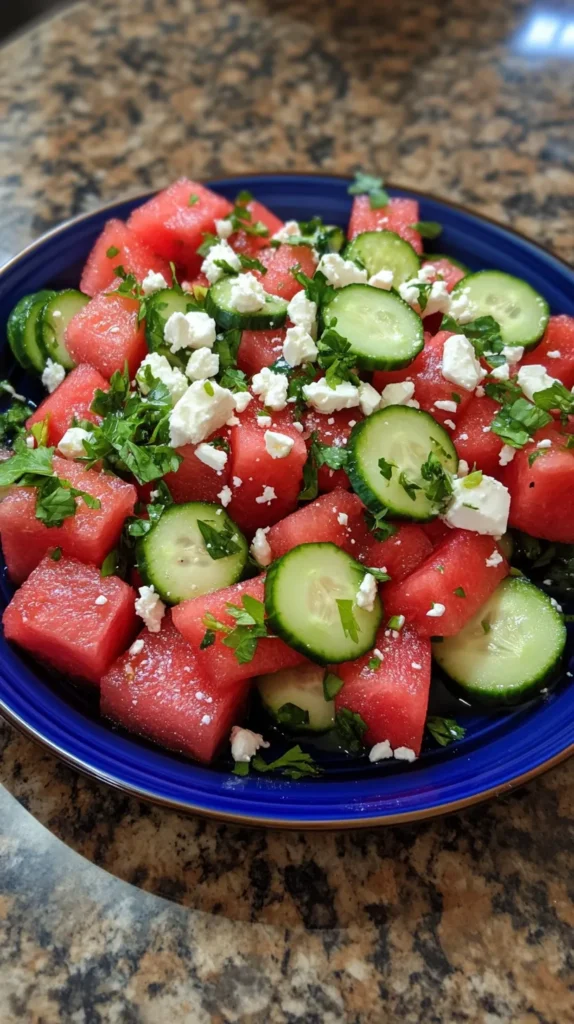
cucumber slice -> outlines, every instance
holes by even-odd
[[[146,584],[153,585],[163,600],[172,605],[229,586],[239,580],[247,563],[248,547],[246,539],[225,511],[215,504],[193,502],[168,507],[158,521],[138,543],[137,552],[138,568]],[[212,543],[212,551],[225,550],[229,540],[232,553],[212,558],[198,522],[207,523],[207,529],[217,531],[217,548]]]
[[[349,342],[357,360],[357,366],[366,369],[398,369],[410,364],[423,347],[424,337],[422,319],[396,293],[361,284],[352,284],[337,290],[335,296],[322,308],[323,321],[327,326],[336,319],[336,330]]]
[[[548,302],[526,282],[508,274],[498,271],[480,271],[468,275],[459,282],[453,290],[453,296],[464,292],[468,299],[475,317],[490,315],[499,323],[504,344],[510,346],[522,346],[527,349],[535,347],[542,337],[547,325],[550,313]]]
[[[45,303],[57,293],[51,290],[44,290],[25,296],[19,301],[10,314],[7,325],[7,335],[11,349],[19,363],[27,370],[33,370],[41,374],[46,364],[47,356],[42,344],[37,337],[37,322]]]
[[[211,286],[206,297],[206,312],[215,319],[218,325],[224,329],[236,328],[250,330],[264,330],[282,326],[285,322],[287,315],[287,302],[278,296],[272,295],[267,295],[265,305],[261,310],[248,313],[242,313],[236,310],[231,301],[231,289],[235,278],[231,276],[225,276]]]
[[[311,664],[306,664],[258,677],[255,681],[264,707],[277,724],[286,729],[298,732],[325,732],[335,725],[335,710],[334,701],[325,699],[323,683],[326,673],[325,668]]]
[[[155,293],[146,300],[145,332],[147,345],[150,351],[166,356],[172,365],[182,368],[186,363],[185,357],[172,353],[164,338],[165,326],[168,319],[175,312],[180,312],[184,314],[197,307],[194,297],[175,289],[166,288]],[[189,358],[189,353],[186,349],[186,358]]]
[[[420,258],[411,245],[393,231],[382,230],[363,232],[356,236],[346,249],[345,258],[354,260],[358,258],[369,274],[369,277],[384,269],[393,271],[394,276],[393,283],[395,288],[406,281],[417,276],[421,263]]]
[[[265,603],[271,630],[292,647],[321,664],[336,663],[354,659],[365,653],[374,646],[376,633],[382,617],[382,604],[377,595],[372,612],[359,607],[355,603],[357,593],[365,575],[365,568],[332,543],[309,543],[294,548],[271,565],[267,573],[265,584]]]
[[[518,704],[533,697],[551,681],[560,664],[566,641],[566,629],[562,617],[545,594],[524,578],[510,577],[501,582],[491,597],[456,636],[444,638],[442,642],[433,644],[434,657],[456,689],[468,700],[492,706],[505,706]]]
[[[44,347],[48,357],[61,365],[67,370],[73,369],[76,365],[65,346],[65,331],[72,317],[90,301],[90,297],[75,289],[69,289],[55,293],[43,307],[37,321],[37,334],[39,345]]]
[[[347,471],[354,490],[368,508],[376,512],[387,508],[395,516],[423,521],[434,518],[438,510],[423,490],[427,485],[422,478],[421,468],[432,452],[450,474],[456,473],[458,466],[458,456],[448,433],[427,412],[404,406],[390,406],[376,412],[353,427],[347,446],[350,453]],[[414,483],[419,489],[409,494],[405,486]],[[379,465],[382,459],[391,466],[383,466],[384,473]],[[384,472],[391,474],[387,480]]]

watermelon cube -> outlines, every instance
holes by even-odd
[[[333,447],[344,447],[347,443],[353,426],[364,418],[362,412],[357,408],[335,412],[329,416],[311,411],[305,416],[304,422],[306,431],[311,435],[316,434],[317,440],[326,445]],[[349,488],[350,484],[347,474],[343,469],[334,470],[323,464],[318,471],[318,484],[320,492],[328,492],[338,488]],[[312,444],[310,435],[307,444]]]
[[[101,418],[89,411],[97,388],[106,391],[109,386],[108,381],[93,367],[87,364],[81,364],[69,373],[57,389],[43,401],[28,420],[26,424],[29,430],[34,424],[48,419],[48,432],[47,445],[56,446],[72,423],[74,419],[79,420],[85,419],[98,424]]]
[[[94,296],[100,292],[111,290],[119,285],[120,280],[115,273],[115,267],[122,266],[128,274],[134,274],[140,284],[150,270],[162,274],[168,284],[172,281],[169,263],[156,254],[146,244],[142,243],[132,230],[119,219],[108,221],[89,255],[81,277],[80,288],[87,295]]]
[[[286,244],[276,248],[263,249],[259,255],[260,260],[267,269],[267,273],[263,274],[259,271],[254,271],[255,276],[259,277],[267,293],[277,295],[289,301],[302,287],[296,280],[291,272],[297,265],[307,276],[312,277],[317,265],[317,259],[312,249],[307,246],[298,246]]]
[[[438,257],[430,257],[424,260],[423,266],[433,266],[445,282],[448,292],[452,292],[456,284],[465,276],[467,272],[446,257],[440,256]]]
[[[433,545],[421,526],[414,524],[401,524],[397,526],[397,532],[383,541],[377,541],[369,531],[365,541],[355,556],[367,566],[380,569],[385,569],[393,581],[400,582],[408,576],[432,553]]]
[[[567,510],[572,508],[574,501],[574,450],[565,448],[566,437],[553,425],[536,432],[532,442],[516,452],[513,461],[504,468],[500,478],[510,492],[511,498],[509,525],[531,535],[551,541],[569,544],[574,543],[574,525]],[[538,449],[537,444],[542,440],[551,440],[551,447]],[[530,466],[529,458],[535,451],[537,456]]]
[[[163,258],[184,267],[188,276],[193,277],[198,273],[202,260],[196,253],[203,240],[203,233],[215,233],[214,220],[225,217],[232,209],[232,205],[225,199],[199,183],[182,178],[133,211],[127,225],[143,243]]]
[[[348,230],[348,236],[351,240],[364,231],[387,230],[393,231],[411,244],[417,253],[422,253],[423,249],[421,236],[413,227],[419,220],[419,206],[418,201],[406,198],[391,198],[388,205],[378,209],[371,209],[369,195],[359,195],[354,198]]]
[[[96,368],[108,380],[116,370],[123,371],[127,360],[130,376],[134,375],[147,353],[144,322],[138,323],[139,303],[135,300],[118,295],[99,294],[86,305],[70,320],[65,334],[66,346],[75,363],[86,363]]]
[[[277,638],[263,638],[258,641],[256,651],[252,660],[243,664],[238,662],[235,651],[222,643],[222,634],[217,632],[215,643],[201,651],[200,646],[207,628],[203,621],[204,616],[209,613],[217,620],[233,627],[236,621],[228,614],[227,603],[242,607],[242,597],[247,594],[263,604],[264,600],[264,577],[260,576],[213,593],[185,601],[172,609],[173,622],[179,631],[192,646],[198,662],[204,672],[222,688],[254,676],[278,671],[304,662],[305,658]]]
[[[499,458],[503,443],[502,439],[490,429],[494,417],[500,408],[499,403],[486,395],[482,397],[473,397],[456,419],[457,427],[452,439],[460,459],[466,460],[471,470],[477,468],[487,475],[499,477],[501,470]]]
[[[547,328],[542,340],[533,350],[526,353],[522,361],[522,365],[535,364],[544,365],[549,375],[558,379],[570,390],[574,385],[574,317],[566,315],[558,315],[550,318]]]
[[[449,422],[457,423],[472,400],[473,393],[449,382],[442,374],[443,351],[445,342],[453,332],[441,331],[433,337],[425,338],[425,346],[410,366],[403,370],[402,380],[413,379],[415,386],[414,398],[420,403],[421,408],[430,413],[434,419],[450,430]],[[388,378],[390,374],[379,370],[374,376],[373,383],[375,387],[382,389],[386,383],[392,382]],[[455,402],[456,410],[437,408],[436,402]],[[390,371],[394,374],[402,371]]]
[[[99,570],[64,555],[57,562],[49,555],[44,558],[14,595],[3,616],[5,637],[63,673],[97,684],[118,655],[128,646],[136,632],[135,594],[130,586],[115,576],[101,577]]]
[[[278,558],[293,548],[305,543],[331,542],[340,547],[346,547],[355,522],[362,518],[363,504],[357,496],[339,488],[328,494],[323,495],[289,515],[271,527],[267,537],[274,558]]]
[[[35,516],[36,494],[34,489],[14,486],[0,505],[0,533],[4,556],[11,579],[18,584],[24,581],[51,548],[60,547],[64,553],[91,565],[100,565],[119,540],[125,518],[133,513],[137,495],[134,487],[114,476],[85,469],[79,464],[56,456],[52,463],[57,476],[70,482],[75,488],[85,491],[100,500],[100,509],[89,509],[81,499],[77,499],[77,513],[64,521],[62,527],[47,527]]]
[[[259,330],[253,331],[243,330],[241,337],[241,341],[238,353],[237,362],[238,368],[250,376],[254,375],[263,367],[271,365],[282,356],[286,330],[281,328],[263,331]]]
[[[205,674],[191,646],[177,630],[168,615],[164,618],[160,632],[152,634],[145,630],[141,632],[136,643],[113,665],[101,681],[101,713],[131,731],[207,764],[213,759],[229,735],[232,725],[240,723],[249,686],[249,680],[240,680],[229,687],[222,687]]]
[[[461,530],[452,530],[447,538],[435,548],[431,555],[403,581],[384,584],[381,593],[387,616],[404,615],[407,622],[415,627],[421,636],[451,636],[459,632],[491,595],[500,581],[508,574],[509,566],[492,537]]]
[[[422,742],[427,710],[431,676],[431,646],[429,640],[421,636],[407,624],[400,633],[387,636],[388,630],[380,628],[376,641],[376,650],[384,656],[378,668],[369,668],[372,652],[355,661],[337,665],[333,670],[345,682],[335,699],[336,710],[346,708],[360,715],[368,726],[364,739],[368,747],[388,739],[392,748],[407,747],[419,755]]]
[[[218,494],[227,483],[229,478],[229,458],[224,469],[218,472],[201,461],[195,454],[197,445],[185,445],[176,450],[183,460],[176,472],[168,473],[164,478],[175,502],[180,503],[195,501],[219,502]],[[206,443],[220,437],[226,437],[230,435],[228,431],[217,431],[206,439]]]
[[[289,421],[290,413],[273,414],[273,424],[271,429],[288,435],[295,442],[290,452],[285,458],[274,458],[268,453],[265,442],[265,427],[260,425],[248,407],[247,414],[239,425],[232,427],[231,438],[230,477],[242,481],[238,487],[234,484],[232,500],[227,511],[243,531],[252,535],[257,528],[272,525],[295,510],[303,478],[303,470],[307,457],[306,445],[301,435]]]
[[[229,241],[235,251],[247,256],[256,257],[260,250],[268,246],[270,238],[283,227],[283,222],[265,206],[256,200],[252,200],[247,205],[247,209],[251,215],[251,223],[261,222],[268,229],[268,234],[263,236],[254,235],[242,230],[232,235]]]

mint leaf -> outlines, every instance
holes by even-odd
[[[395,463],[389,462],[382,456],[378,461],[378,467],[381,474],[386,480],[390,480],[392,475],[393,468],[397,468]]]
[[[439,745],[446,746],[464,737],[466,733],[466,729],[458,724],[455,719],[436,716],[428,716],[426,723],[426,727],[428,731]]]
[[[453,487],[450,474],[447,473],[438,457],[432,451],[426,461],[421,467],[421,475],[426,484],[424,491],[429,500],[440,507],[443,506],[453,493]]]
[[[375,540],[381,542],[386,540],[397,532],[397,525],[385,521],[388,514],[388,509],[384,508],[381,512],[373,513],[368,510],[364,512],[364,516],[367,527],[373,535]]]
[[[326,371],[325,376],[326,381],[330,388],[335,389],[338,384],[348,381],[358,386],[360,381],[354,370],[356,363],[356,356],[352,351],[350,343],[341,335],[337,332],[333,324],[325,329],[317,344],[319,354],[318,359],[319,366]]]
[[[225,519],[220,530],[212,523],[205,521],[197,520],[197,524],[205,545],[207,552],[213,560],[219,560],[241,551],[241,546],[237,543],[238,535],[228,519]]]
[[[115,257],[119,254],[120,250],[115,246],[111,246],[107,249],[106,253],[106,257],[111,259]]]
[[[533,397],[534,402],[537,407],[543,410],[559,410],[563,417],[567,417],[574,413],[574,395],[561,383],[557,381],[548,388],[536,392]]]
[[[377,209],[387,206],[389,202],[389,196],[383,186],[383,178],[375,176],[358,171],[356,172],[354,181],[347,189],[349,195],[358,195],[365,194],[369,195],[371,209]]]
[[[289,778],[296,780],[306,776],[315,776],[321,774],[322,770],[314,761],[310,754],[303,752],[300,746],[296,744],[273,762],[267,763],[258,753],[251,759],[251,767],[258,772],[265,773],[269,771],[280,771]]]
[[[264,275],[268,272],[268,268],[258,259],[253,257],[249,257],[243,254],[237,254],[242,268],[249,270],[256,269]]]
[[[491,431],[503,439],[504,443],[516,448],[522,448],[537,430],[549,424],[552,420],[551,415],[523,398],[519,398],[510,404],[504,405],[497,413],[492,422]]]
[[[420,221],[410,225],[411,229],[412,228],[420,234],[422,238],[429,239],[436,239],[441,234],[443,229],[441,224],[439,222],[429,221]]]
[[[343,629],[344,636],[350,638],[354,643],[358,643],[360,629],[354,615],[353,609],[354,601],[347,599],[336,599],[336,603],[338,608],[341,625]]]
[[[352,753],[361,753],[364,748],[364,743],[363,738],[368,727],[362,717],[357,713],[345,708],[341,708],[337,713],[335,719],[335,734],[339,743],[348,751]]]
[[[343,686],[343,680],[335,674],[331,672],[327,672],[324,677],[323,682],[323,692],[325,701],[332,701],[339,692]]]
[[[412,501],[416,501],[416,492],[421,490],[421,487],[408,479],[405,472],[401,472],[399,475],[399,484],[405,491],[407,495]]]
[[[290,728],[299,728],[309,724],[309,714],[308,710],[304,709],[293,703],[287,702],[279,707],[276,712],[276,718],[279,724],[284,725]]]
[[[459,587],[455,588],[453,592],[454,595],[460,598],[466,598],[466,594],[463,588],[459,586]]]
[[[189,198],[188,203],[189,206],[193,206],[197,204],[199,201],[199,197],[196,193],[192,193]]]

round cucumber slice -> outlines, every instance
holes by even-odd
[[[176,312],[186,313],[198,307],[192,296],[176,289],[165,288],[155,293],[147,299],[146,304],[145,329],[146,341],[149,350],[165,356],[172,365],[183,368],[190,353],[185,349],[185,357],[172,353],[164,338],[165,326],[170,316]]]
[[[37,322],[45,303],[57,293],[51,290],[44,290],[25,296],[19,301],[10,314],[7,325],[7,334],[9,343],[14,355],[23,368],[34,371],[41,374],[46,364],[47,355],[41,341],[37,336]]]
[[[490,315],[499,323],[504,344],[510,346],[521,346],[527,349],[535,347],[542,337],[548,323],[550,313],[548,302],[526,282],[511,275],[498,271],[480,271],[468,275],[459,282],[453,290],[453,296],[464,293],[468,299],[475,317]]]
[[[492,706],[515,705],[532,698],[551,681],[560,664],[566,641],[566,628],[562,617],[545,594],[524,578],[510,577],[501,582],[491,597],[456,636],[444,638],[442,642],[433,644],[433,655],[455,689],[468,700]]]
[[[68,289],[54,294],[43,307],[37,322],[37,336],[39,344],[44,348],[49,358],[58,363],[68,370],[73,369],[76,365],[65,346],[65,332],[70,320],[90,301],[90,297],[75,289]]]
[[[395,288],[406,281],[417,276],[421,263],[420,258],[411,245],[394,232],[386,230],[363,232],[356,236],[346,249],[345,258],[354,260],[358,258],[367,271],[370,277],[383,269],[394,271],[393,284]]]
[[[169,506],[158,521],[138,543],[137,552],[138,568],[146,584],[153,585],[163,600],[172,605],[231,585],[239,580],[247,563],[248,547],[246,539],[225,511],[215,504],[195,502]]]
[[[258,677],[255,681],[264,707],[277,724],[290,731],[301,732],[324,732],[333,727],[335,722],[335,710],[334,701],[326,699],[324,690],[325,668],[311,664],[306,664]]]
[[[366,574],[365,568],[332,543],[310,543],[296,547],[272,564],[267,573],[265,584],[265,603],[271,630],[292,647],[321,664],[336,663],[354,659],[365,653],[373,647],[377,630],[382,617],[382,606],[379,596],[375,598],[372,612],[360,607],[356,603],[358,590]]]
[[[335,295],[323,308],[322,315],[326,326],[336,319],[336,330],[349,342],[357,360],[357,366],[364,369],[398,369],[410,364],[424,346],[424,334],[422,320],[396,293],[362,284],[352,284],[337,290]]]
[[[436,517],[439,509],[427,495],[428,484],[422,477],[421,469],[432,453],[448,473],[455,474],[458,467],[458,457],[450,436],[427,412],[406,406],[390,406],[376,412],[353,427],[347,446],[350,453],[347,471],[354,490],[368,508],[376,512],[387,508],[394,516],[422,521]]]
[[[257,311],[246,313],[239,312],[234,306],[231,299],[231,289],[236,278],[232,276],[225,276],[211,286],[206,296],[206,312],[215,319],[218,325],[224,329],[238,328],[248,330],[261,330],[270,329],[282,326],[285,322],[287,315],[287,302],[278,296],[272,295],[267,295],[264,307]]]

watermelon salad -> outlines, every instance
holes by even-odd
[[[574,318],[550,314],[546,300],[525,281],[493,269],[471,271],[447,255],[424,253],[425,240],[439,235],[440,225],[420,221],[417,201],[387,196],[380,179],[360,173],[349,189],[353,204],[347,228],[313,220],[284,222],[247,192],[231,202],[198,183],[182,179],[134,210],[127,223],[110,219],[88,258],[77,289],[45,290],[20,298],[5,329],[19,366],[40,378],[48,393],[37,408],[4,380],[5,407],[0,414],[0,534],[7,572],[16,589],[2,619],[6,637],[55,672],[98,691],[102,715],[117,725],[206,764],[230,753],[237,772],[280,770],[294,779],[320,774],[308,743],[318,739],[371,762],[416,760],[426,732],[442,746],[465,734],[455,719],[428,715],[431,679],[439,679],[468,705],[506,709],[546,693],[558,677],[567,635],[559,599],[574,587],[574,527],[567,510],[574,498]],[[264,751],[279,733],[288,749],[273,762]]]

